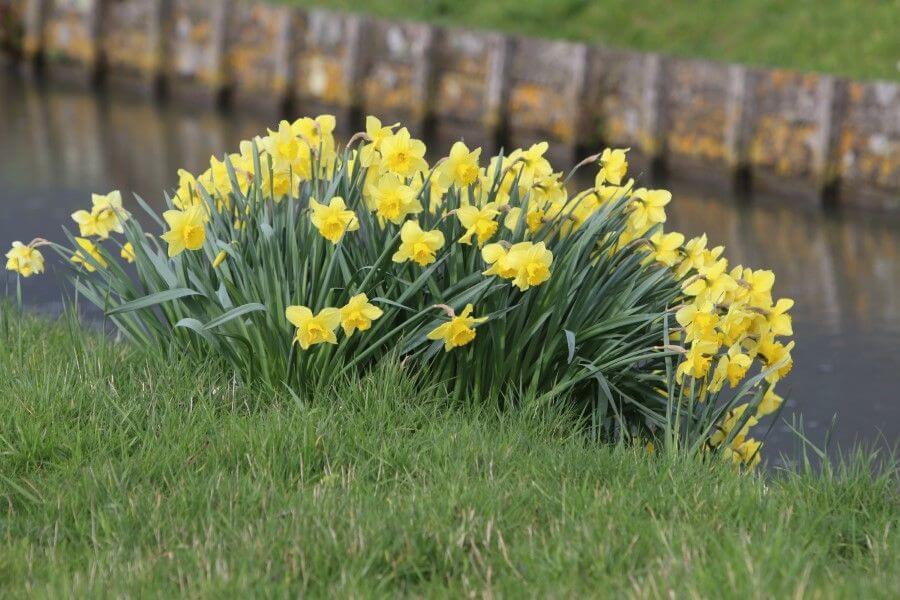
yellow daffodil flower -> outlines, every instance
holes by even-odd
[[[795,343],[792,341],[785,345],[780,342],[775,342],[773,337],[767,336],[760,340],[756,348],[758,354],[764,358],[767,369],[776,368],[776,370],[771,373],[765,378],[767,382],[774,384],[785,376],[791,371],[793,364],[791,353]]]
[[[332,115],[327,114],[318,116],[315,118],[304,117],[296,120],[292,123],[291,128],[294,135],[304,139],[317,153],[320,148],[333,150],[334,146],[333,133],[336,127],[336,118]]]
[[[666,215],[664,207],[670,202],[672,197],[671,193],[665,190],[648,190],[644,188],[639,188],[633,193],[628,222],[631,228],[642,233],[655,225],[666,222]]]
[[[512,279],[516,277],[517,271],[517,265],[513,264],[508,260],[509,251],[502,243],[493,243],[483,246],[481,253],[483,259],[490,267],[482,273],[487,276],[496,275],[504,279]]]
[[[735,289],[738,285],[726,271],[727,267],[727,259],[721,259],[710,264],[707,264],[700,268],[698,274],[684,282],[683,292],[689,296],[695,296],[700,300],[707,300],[718,303],[726,293]]]
[[[80,235],[86,237],[95,236],[101,239],[108,239],[110,232],[124,233],[123,223],[127,220],[129,215],[122,207],[121,195],[119,191],[113,191],[106,195],[92,194],[92,211],[81,210],[77,211],[70,216],[79,226]]]
[[[367,116],[365,124],[366,134],[372,147],[376,150],[380,148],[384,140],[391,136],[394,129],[399,127],[399,122],[389,126],[383,126],[382,122],[377,118],[373,116]]]
[[[288,306],[285,312],[286,319],[296,327],[295,340],[305,350],[314,345],[322,343],[337,344],[335,331],[341,323],[341,311],[336,308],[324,308],[315,316],[307,306]]]
[[[72,220],[78,224],[80,236],[91,237],[95,236],[101,239],[108,239],[110,230],[106,228],[99,212],[82,210],[78,210],[71,215]]]
[[[43,273],[44,269],[44,258],[40,251],[19,241],[14,241],[10,249],[5,255],[7,259],[6,266],[7,270],[15,272],[23,277],[27,278],[33,275]]]
[[[459,242],[463,244],[471,244],[471,240],[474,235],[477,239],[478,245],[483,246],[496,232],[499,226],[495,218],[500,214],[495,203],[490,203],[481,208],[473,206],[463,206],[457,209],[457,217],[462,225],[466,230]]]
[[[179,179],[179,183],[175,195],[172,199],[172,203],[174,207],[182,210],[194,205],[202,204],[197,187],[198,183],[194,175],[183,169],[179,169],[177,172]]]
[[[750,469],[755,468],[761,460],[761,455],[760,451],[762,443],[752,438],[748,438],[734,448],[729,448],[725,450],[723,455],[725,459],[730,460],[736,465],[744,465]]]
[[[513,245],[506,258],[506,262],[516,270],[516,274],[512,284],[516,286],[523,292],[546,281],[550,276],[550,267],[554,258],[552,252],[546,248],[544,242],[533,244],[529,242]]]
[[[440,230],[423,231],[417,221],[408,221],[403,224],[400,234],[401,242],[397,251],[392,257],[392,262],[399,263],[411,260],[423,267],[435,261],[435,253],[445,245],[444,235]]]
[[[205,209],[200,206],[193,206],[185,210],[168,210],[163,213],[163,217],[170,229],[161,236],[168,244],[168,254],[170,258],[176,256],[185,250],[197,250],[202,247],[206,237],[205,227],[206,219]]]
[[[75,240],[80,249],[76,251],[70,259],[70,261],[77,264],[81,264],[86,271],[91,272],[95,272],[95,266],[88,257],[89,256],[102,268],[106,268],[108,264],[100,253],[98,249],[90,240],[80,237],[76,237]]]
[[[427,334],[427,338],[431,340],[444,340],[444,351],[449,351],[455,348],[463,346],[471,342],[476,336],[476,332],[473,326],[487,321],[487,317],[477,318],[471,316],[473,309],[473,304],[468,304],[460,315],[453,315],[449,321],[438,326]]]
[[[786,312],[794,306],[794,299],[783,298],[778,300],[774,306],[769,309],[766,319],[769,331],[775,336],[789,336],[793,335],[792,322],[791,316]]]
[[[444,185],[448,186],[452,184],[464,189],[476,183],[479,177],[479,162],[481,147],[471,151],[463,142],[455,142],[451,148],[448,159],[441,165],[440,177]]]
[[[382,158],[382,165],[389,172],[404,178],[408,178],[420,172],[428,171],[428,165],[424,158],[426,147],[424,143],[419,140],[411,138],[409,131],[404,127],[395,133],[388,136],[382,141],[380,151]]]
[[[741,352],[739,347],[733,346],[729,348],[728,352],[719,359],[710,384],[710,391],[719,391],[723,386],[725,380],[727,380],[731,388],[735,388],[747,372],[751,364],[752,360],[749,356]]]
[[[745,403],[737,406],[728,412],[713,434],[710,438],[710,443],[714,446],[718,446],[724,442],[738,424],[744,420],[743,416],[749,405]],[[735,448],[744,442],[750,429],[760,423],[756,417],[751,415],[747,419],[741,428],[731,441],[731,447]]]
[[[369,204],[379,217],[398,225],[402,223],[408,215],[420,213],[423,209],[415,190],[409,186],[404,184],[396,174],[388,173],[380,178],[377,183],[371,190],[370,200]]]
[[[718,343],[705,340],[696,340],[690,347],[676,370],[676,381],[681,384],[685,375],[689,376],[696,379],[701,379],[705,377],[710,367],[712,359],[712,355],[718,350]]]
[[[544,224],[545,212],[542,208],[533,207],[530,202],[528,210],[525,216],[525,227],[529,234],[533,235],[537,233]],[[504,225],[510,232],[515,232],[522,217],[523,208],[519,207],[511,207],[504,219]]]
[[[627,171],[628,165],[626,154],[630,149],[611,149],[607,148],[601,153],[600,162],[601,167],[596,177],[595,186],[598,188],[605,183],[609,183],[615,186],[619,186]]]
[[[134,248],[131,242],[127,242],[121,247],[120,255],[125,261],[129,263],[133,263],[136,257]]]
[[[527,150],[515,149],[504,162],[504,169],[509,165],[510,186],[517,176],[520,189],[527,190],[531,188],[535,181],[548,177],[553,173],[553,168],[544,156],[549,147],[546,141],[533,144]],[[491,174],[495,172],[490,169]]]
[[[336,196],[331,199],[328,205],[321,204],[312,198],[308,201],[311,212],[310,219],[312,223],[323,237],[335,244],[349,231],[355,231],[359,229],[359,222],[354,212],[347,209],[344,199]]]
[[[279,129],[275,131],[270,130],[268,136],[263,139],[264,147],[272,161],[272,166],[275,171],[283,173],[290,173],[304,180],[309,179],[312,171],[311,156],[311,149],[309,143],[299,137],[293,130],[291,124],[284,120],[279,123]]]
[[[690,342],[697,339],[714,339],[716,336],[716,327],[719,321],[719,315],[715,312],[714,305],[710,302],[686,304],[676,312],[676,320],[679,325],[685,329],[685,341]]]
[[[361,331],[365,331],[370,328],[372,323],[383,315],[383,311],[376,306],[370,303],[366,294],[362,293],[356,295],[351,298],[347,305],[340,309],[340,313],[341,325],[348,338],[357,330]]]
[[[761,418],[777,411],[783,403],[784,399],[779,395],[775,393],[774,386],[771,386],[764,395],[757,409],[756,416]]]
[[[680,260],[680,248],[684,241],[684,235],[675,231],[664,235],[663,231],[658,231],[650,237],[650,242],[654,248],[651,257],[655,261],[668,267],[674,266]]]

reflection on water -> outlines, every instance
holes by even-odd
[[[880,431],[889,445],[895,445],[900,433],[900,223],[881,215],[835,215],[795,208],[777,198],[755,198],[750,202],[669,182],[676,195],[670,209],[670,227],[694,236],[706,230],[713,244],[725,244],[732,264],[769,267],[777,272],[776,294],[795,298],[796,364],[781,392],[790,394],[787,415],[799,409],[814,440],[823,441],[834,415],[838,415],[832,438],[842,445],[875,439]],[[60,239],[60,224],[70,225],[70,213],[89,204],[91,191],[131,190],[158,207],[162,202],[161,190],[173,188],[179,166],[197,172],[205,168],[210,155],[236,149],[238,141],[272,125],[273,118],[189,111],[88,93],[48,89],[7,76],[0,78],[0,245],[41,236]],[[49,277],[28,280],[24,290],[29,304],[50,311],[59,310],[63,286],[53,277],[51,265]],[[775,425],[769,447],[787,448],[791,439],[785,425]]]

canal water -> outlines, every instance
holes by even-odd
[[[666,181],[676,196],[669,208],[670,228],[692,236],[706,231],[712,244],[725,244],[731,263],[773,269],[777,275],[776,294],[794,298],[795,368],[779,390],[788,396],[788,406],[770,433],[768,448],[793,454],[797,444],[787,422],[801,414],[808,437],[820,445],[827,439],[845,449],[856,443],[896,446],[900,433],[900,220],[889,215],[846,211],[838,214],[807,207],[777,196],[736,198],[725,192]],[[93,92],[58,89],[0,72],[0,246],[6,248],[13,239],[27,242],[36,236],[61,239],[60,225],[71,226],[70,213],[89,205],[91,193],[120,189],[128,202],[133,191],[155,206],[162,205],[162,190],[174,187],[180,166],[197,173],[206,167],[210,155],[236,150],[238,141],[264,130],[275,118],[178,108],[155,102],[130,100]],[[35,309],[57,314],[65,288],[51,263],[46,277],[27,279],[23,288],[26,302]]]

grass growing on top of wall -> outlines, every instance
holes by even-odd
[[[275,0],[291,4],[360,10],[387,17],[431,21],[443,24],[486,28],[534,36],[570,39],[694,57],[835,73],[860,78],[900,79],[900,3],[896,0],[746,0],[729,2],[717,0],[641,0],[490,0],[370,0],[362,4],[355,0]]]
[[[450,406],[440,389],[425,389],[393,362],[360,381],[341,383],[313,398],[275,400],[235,386],[213,369],[149,358],[65,320],[57,324],[0,310],[0,596],[38,595],[241,596],[251,593],[322,596],[433,595],[564,596],[717,597],[732,592],[751,597],[836,596],[891,597],[900,585],[900,541],[896,471],[876,476],[862,457],[837,472],[738,476],[723,465],[711,467],[688,458],[591,444],[571,432],[564,415],[520,413],[498,416],[472,406]]]

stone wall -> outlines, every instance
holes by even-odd
[[[279,110],[292,100],[294,112],[368,112],[391,121],[398,119],[443,139],[442,131],[479,144],[523,144],[546,137],[569,156],[575,148],[593,153],[603,144],[631,147],[632,162],[640,168],[659,165],[680,176],[751,181],[753,186],[819,202],[828,199],[844,205],[900,210],[900,85],[894,82],[853,82],[826,75],[684,59],[568,42],[541,40],[387,20],[316,9],[295,9],[254,0],[0,0],[0,45],[22,54],[27,62],[41,53],[54,76],[59,66],[75,67],[91,76],[105,66],[109,76],[128,74],[151,81],[165,76],[175,94],[215,100],[228,90],[236,104],[262,105]]]
[[[24,32],[26,0],[0,0],[0,49],[12,55],[18,55],[22,50]]]
[[[732,172],[745,165],[739,149],[739,130],[741,119],[745,70],[738,65],[672,58],[664,60],[662,68],[665,80],[661,86],[659,136],[664,144],[661,154],[666,155],[669,168],[674,173],[692,175],[698,177]]]
[[[166,62],[166,42],[171,31],[166,29],[169,19],[170,4],[165,0],[118,0],[107,4],[103,14],[101,44],[110,76],[117,80],[133,82],[151,89],[163,75]]]
[[[314,9],[295,17],[294,35],[298,38],[293,55],[293,80],[292,91],[298,104],[305,109],[321,106],[328,106],[337,109],[349,109],[358,103],[358,67],[363,17]]]
[[[814,197],[830,183],[826,162],[830,133],[834,84],[834,78],[830,76],[774,69],[752,69],[746,82],[746,99],[749,109],[743,121],[747,161],[755,183],[766,189],[779,189],[786,185],[796,186],[809,191],[810,196]]]
[[[391,121],[401,120],[412,129],[420,129],[430,109],[431,71],[433,65],[434,29],[428,25],[416,23],[403,23],[380,20],[366,20],[361,34],[363,51],[359,53],[360,66],[357,84],[361,91],[361,108],[368,113],[381,115],[384,120]]]
[[[291,39],[294,12],[289,7],[272,5],[242,0],[235,4],[229,17],[226,49],[227,67],[233,88],[235,102],[242,105],[248,105],[277,110],[289,100],[290,61],[292,52]]]
[[[514,145],[524,144],[546,138],[559,142],[559,146],[573,148],[580,142],[583,131],[581,119],[587,69],[588,48],[584,44],[521,38],[514,41],[511,54],[507,78],[504,85],[508,88],[504,105],[509,136]]]
[[[832,159],[840,187],[839,197],[844,204],[889,209],[900,210],[900,88],[897,84],[884,82],[849,82],[843,90],[843,117],[836,129],[836,149]]]
[[[633,161],[643,164],[652,161],[661,151],[659,108],[660,56],[600,47],[592,49],[585,91],[586,101],[583,112],[587,121],[583,128],[586,135],[612,145],[631,148]]]
[[[43,46],[43,52],[54,71],[67,79],[89,82],[93,80],[101,65],[102,51],[99,37],[102,6],[102,0],[44,0],[41,38]]]
[[[168,68],[166,74],[177,96],[203,102],[214,101],[228,87],[230,80],[225,61],[226,25],[232,2],[228,0],[172,0],[171,42],[167,59]]]

